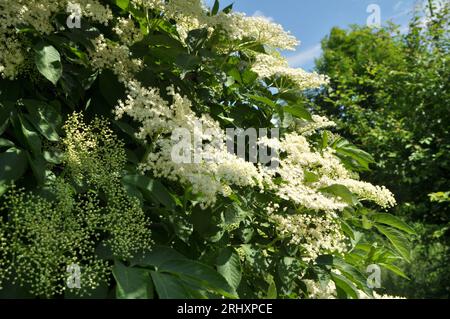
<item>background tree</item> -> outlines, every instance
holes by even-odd
[[[399,204],[395,210],[396,214],[414,223],[419,235],[415,244],[412,263],[402,265],[411,279],[409,283],[390,282],[391,289],[397,293],[403,292],[412,297],[448,297],[450,292],[449,253],[449,217],[448,198],[450,167],[450,142],[449,39],[449,5],[438,10],[431,8],[426,12],[413,18],[406,33],[401,33],[398,27],[391,25],[378,30],[354,25],[348,30],[334,28],[322,43],[323,55],[316,62],[317,70],[330,77],[330,86],[320,94],[313,97],[316,108],[338,122],[344,136],[354,141],[357,145],[374,155],[376,164],[371,166],[372,170],[362,174],[371,181],[387,185],[395,194]]]

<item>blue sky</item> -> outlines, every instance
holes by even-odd
[[[301,67],[310,71],[314,66],[314,58],[319,57],[321,52],[320,45],[321,39],[327,35],[333,26],[346,27],[351,24],[366,24],[366,20],[371,14],[366,11],[369,4],[376,4],[380,7],[381,19],[383,24],[390,20],[401,25],[406,26],[416,4],[422,0],[233,0],[221,0],[221,8],[234,2],[234,10],[244,12],[248,15],[262,15],[282,25],[287,30],[291,31],[301,42],[296,52],[290,52],[286,54],[292,67]],[[206,5],[211,5],[215,0],[206,0]]]

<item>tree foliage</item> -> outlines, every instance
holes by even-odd
[[[410,260],[408,238],[411,228],[386,211],[396,202],[388,189],[361,181],[358,176],[373,160],[370,155],[328,129],[334,123],[311,113],[305,105],[305,93],[326,84],[325,76],[289,68],[279,51],[293,48],[298,42],[279,26],[261,18],[249,17],[233,12],[231,6],[221,9],[218,1],[210,11],[199,0],[143,1],[81,1],[81,28],[68,28],[65,1],[41,1],[0,2],[0,37],[0,116],[0,204],[0,278],[7,291],[27,292],[40,297],[73,297],[84,292],[97,297],[137,298],[311,298],[320,296],[346,298],[373,297],[373,291],[367,287],[366,266],[377,263],[398,274],[403,275],[394,263],[402,259]],[[280,165],[274,169],[246,161],[227,151],[221,130],[229,128],[276,128],[280,130],[280,140],[267,137],[258,141],[279,149]],[[197,163],[175,163],[168,155],[173,148],[172,132],[180,127],[194,133],[197,120],[219,136],[219,141],[212,140],[211,133],[201,135],[206,159]],[[65,285],[64,276],[73,262],[80,266],[83,290]]]
[[[323,55],[317,62],[317,70],[330,76],[330,85],[323,93],[314,97],[317,109],[339,123],[343,135],[365,150],[374,155],[375,163],[371,165],[372,170],[363,174],[369,181],[386,185],[394,192],[399,203],[395,210],[395,214],[412,223],[416,223],[415,228],[420,235],[415,244],[412,265],[403,265],[411,282],[395,282],[393,289],[397,294],[402,291],[412,297],[449,297],[448,275],[449,247],[449,215],[448,204],[445,200],[445,192],[449,190],[450,156],[449,76],[449,10],[448,5],[439,10],[432,10],[432,16],[428,11],[413,18],[406,33],[400,33],[398,27],[392,25],[381,29],[354,26],[347,31],[335,27],[322,43]]]

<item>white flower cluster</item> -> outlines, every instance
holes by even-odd
[[[329,82],[325,76],[314,73],[309,73],[299,68],[293,68],[289,67],[287,60],[279,55],[278,50],[293,50],[300,42],[289,32],[285,31],[281,25],[272,22],[263,17],[249,17],[242,13],[232,13],[226,14],[222,12],[215,16],[208,15],[202,0],[171,0],[166,3],[159,0],[135,0],[135,4],[161,11],[166,16],[177,21],[177,29],[182,40],[186,38],[189,31],[203,27],[212,30],[218,29],[224,31],[227,36],[231,41],[240,43],[244,41],[248,43],[256,42],[261,44],[268,48],[271,54],[256,54],[253,69],[261,78],[282,77],[286,78],[291,81],[300,89],[307,89],[316,88]]]
[[[133,59],[128,46],[119,44],[104,38],[103,33],[95,39],[96,50],[90,54],[91,64],[93,68],[98,70],[109,69],[113,71],[117,76],[120,82],[125,83],[133,79],[133,74],[141,69],[143,65],[143,61],[139,59]]]
[[[330,280],[325,287],[322,283],[311,280],[303,280],[307,288],[308,294],[310,299],[337,299],[336,290],[336,286],[334,282]],[[382,295],[376,292],[377,291],[372,291],[373,295],[374,296],[370,296],[361,290],[357,289],[358,297],[360,299],[407,299],[402,297],[387,295]],[[338,271],[334,271],[338,273]]]
[[[358,291],[359,293],[359,299],[407,299],[404,297],[387,295],[383,295],[376,293],[378,292],[373,291],[373,297],[369,296],[363,292],[362,291]]]
[[[322,185],[316,182],[309,183],[305,183],[305,172],[307,171],[316,175],[318,179],[323,176],[332,179],[338,177],[349,177],[349,173],[341,163],[338,158],[326,151],[322,154],[312,151],[305,137],[296,133],[286,134],[281,141],[281,148],[287,155],[281,164],[278,173],[283,178],[284,183],[278,186],[277,193],[279,197],[297,204],[314,211],[326,211],[331,212],[337,210],[341,210],[348,205],[334,197],[327,196],[318,190]]]
[[[133,4],[161,11],[166,16],[177,21],[177,27],[182,39],[184,39],[188,32],[191,30],[203,27],[216,29],[220,28],[225,31],[232,41],[238,41],[244,40],[255,41],[276,49],[293,50],[300,42],[292,35],[284,30],[281,25],[271,22],[262,17],[249,17],[242,13],[232,13],[226,14],[222,12],[215,16],[209,16],[203,0],[171,0],[167,2],[159,0],[134,0]]]
[[[319,282],[317,282],[313,280],[303,280],[307,288],[308,294],[310,299],[336,299],[336,287],[334,282],[330,280],[327,284],[328,285],[324,286]]]
[[[58,12],[65,12],[69,5],[78,4],[81,8],[83,17],[88,17],[95,21],[102,23],[106,25],[112,18],[112,13],[108,6],[104,6],[95,0],[78,0],[74,2],[66,0],[17,0],[13,1],[5,0],[0,0],[0,13],[1,26],[4,28],[22,26],[29,26],[41,33],[48,34],[55,30],[51,17]]]
[[[303,260],[308,262],[315,259],[320,255],[326,253],[342,253],[346,250],[345,237],[341,232],[339,224],[331,214],[303,213],[296,212],[291,214],[278,214],[279,205],[275,203],[268,210],[270,218],[277,224],[277,228],[281,236],[289,238],[291,244],[302,248],[302,252]],[[287,210],[283,209],[284,213]]]
[[[309,260],[315,259],[322,251],[343,252],[346,248],[343,235],[336,221],[336,213],[349,205],[338,197],[320,192],[323,187],[338,184],[346,186],[362,199],[372,200],[384,208],[392,205],[395,201],[391,193],[386,189],[353,179],[353,174],[347,170],[331,150],[326,149],[321,152],[313,151],[305,136],[295,132],[287,134],[278,142],[266,137],[259,140],[260,143],[277,148],[285,155],[279,166],[274,169],[252,164],[228,152],[226,145],[226,137],[218,123],[206,114],[199,117],[192,111],[192,102],[175,91],[173,87],[168,88],[171,103],[163,99],[157,89],[144,87],[138,82],[133,80],[127,84],[128,95],[126,100],[120,102],[115,111],[118,118],[128,115],[141,125],[136,137],[154,142],[154,149],[140,166],[143,172],[150,171],[154,176],[166,178],[192,188],[192,192],[198,195],[198,200],[203,207],[213,205],[219,195],[229,196],[234,187],[252,187],[261,192],[270,191],[280,199],[292,204],[298,208],[294,214],[287,214],[278,210],[279,206],[268,209],[270,217],[276,224],[280,235],[289,239],[293,245],[301,245],[304,249],[304,259]],[[188,150],[194,159],[186,162],[175,162],[172,157],[176,141],[170,135],[175,129],[184,128],[192,136],[199,136],[199,141],[194,141],[194,147]],[[333,124],[322,117],[314,117],[315,121],[304,133]],[[316,178],[308,182],[304,181],[307,173],[313,174]],[[282,184],[274,184],[273,179],[275,174],[281,178]],[[200,154],[200,158],[197,162],[194,153]],[[202,130],[198,131],[198,122],[202,125]]]
[[[281,25],[272,22],[263,17],[249,17],[242,13],[236,13],[226,14],[222,13],[217,16],[211,18],[212,22],[220,26],[225,30],[232,40],[242,41],[240,40],[255,41],[273,49],[289,50],[293,50],[299,45],[299,41],[289,32],[285,31]]]
[[[117,20],[116,25],[113,30],[119,37],[122,42],[128,46],[130,46],[137,42],[141,41],[143,39],[143,35],[140,29],[136,27],[133,19],[129,18],[125,18],[119,17]]]
[[[275,171],[281,178],[283,182],[279,185],[273,185],[267,178],[265,184],[270,186],[279,198],[293,204],[298,208],[295,214],[286,214],[286,209],[281,212],[277,203],[267,209],[271,219],[276,222],[278,230],[283,237],[289,238],[293,245],[301,245],[307,251],[304,255],[307,260],[313,259],[325,250],[340,252],[345,250],[344,238],[338,224],[335,222],[336,212],[344,209],[348,204],[338,197],[323,193],[320,189],[336,184],[345,186],[359,198],[372,201],[385,208],[395,205],[395,200],[391,192],[385,188],[377,186],[354,179],[352,173],[348,171],[334,154],[332,150],[326,149],[321,153],[312,150],[305,136],[295,133],[285,134],[280,143],[280,149],[286,155],[280,165]],[[307,173],[316,177],[309,181],[306,180]]]
[[[330,279],[325,286],[323,283],[308,279],[301,280],[305,283],[308,294],[309,299],[337,299],[336,290],[336,284]],[[403,297],[386,295],[382,295],[376,292],[377,291],[372,291],[373,295],[374,296],[370,296],[363,291],[357,288],[358,299],[407,299]],[[341,275],[340,271],[334,270],[333,272],[337,273],[337,274]]]
[[[293,68],[289,67],[287,60],[277,53],[271,54],[256,54],[255,58],[255,62],[252,68],[253,71],[258,74],[260,78],[268,78],[279,77],[284,78],[292,82],[300,89],[310,89],[319,87],[328,83],[328,80],[326,76],[315,73],[309,73],[300,68]]]
[[[186,98],[175,92],[173,87],[167,88],[174,101],[170,104],[162,99],[157,89],[149,89],[142,87],[137,81],[133,81],[128,84],[128,95],[126,101],[121,101],[115,111],[117,118],[122,118],[125,114],[142,124],[136,137],[144,140],[148,138],[155,142],[155,151],[149,154],[146,162],[141,165],[142,171],[151,171],[156,177],[164,177],[192,187],[192,191],[199,196],[199,200],[204,206],[213,204],[218,194],[228,195],[230,191],[230,185],[241,186],[262,186],[262,178],[256,166],[228,152],[226,145],[226,138],[218,123],[206,114],[198,118],[192,110],[192,103]],[[170,138],[173,130],[183,128],[194,135],[199,137],[200,143],[210,142],[198,149],[194,147],[191,151],[193,156],[200,154],[201,161],[190,161],[186,163],[176,163],[171,159],[175,141]],[[197,131],[197,123],[201,123],[203,127],[201,132]]]
[[[352,179],[338,179],[332,182],[334,183],[346,186],[349,190],[357,195],[360,199],[372,201],[384,208],[392,207],[396,205],[396,201],[393,195],[387,188],[383,186],[373,185],[369,183]]]
[[[325,117],[317,115],[312,115],[312,121],[307,121],[299,119],[295,119],[296,125],[296,131],[304,136],[308,136],[314,133],[318,130],[327,128],[331,128],[336,126],[336,122],[332,121]]]
[[[112,13],[109,8],[104,6],[95,0],[77,0],[75,3],[67,0],[17,0],[13,1],[7,0],[0,0],[0,75],[4,78],[12,79],[16,78],[21,71],[29,53],[29,50],[20,44],[19,34],[14,30],[17,28],[30,27],[43,34],[49,34],[56,30],[52,18],[56,12],[65,12],[69,4],[78,4],[82,11],[82,17],[88,17],[93,20],[105,24],[112,19]]]

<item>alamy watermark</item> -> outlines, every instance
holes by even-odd
[[[380,28],[381,26],[381,9],[379,5],[375,4],[371,4],[367,6],[366,12],[371,14],[367,17],[366,23],[368,27],[375,28]]]
[[[71,289],[80,289],[81,287],[81,270],[79,265],[74,263],[73,263],[69,265],[68,264],[66,271],[69,274],[67,278],[66,283],[67,287]]]
[[[381,269],[379,265],[375,264],[371,264],[366,268],[366,272],[370,274],[367,279],[366,283],[368,287],[368,288],[372,289],[377,288],[381,288]]]
[[[67,27],[71,29],[77,28],[81,28],[81,21],[82,13],[81,6],[78,4],[69,2],[67,5],[66,12],[70,13],[70,14],[67,18],[66,23]]]

